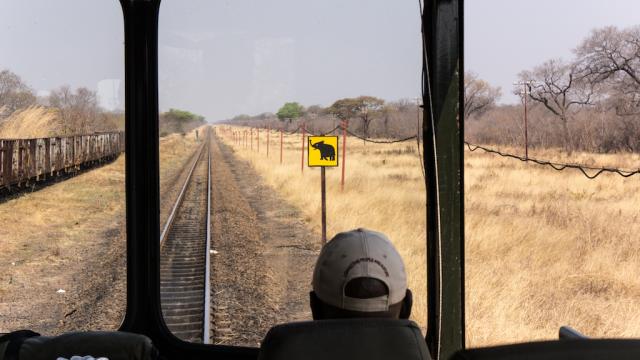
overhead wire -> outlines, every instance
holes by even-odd
[[[283,132],[289,135],[291,135],[297,133],[302,127],[302,125],[298,125],[298,127],[292,131],[283,130]]]
[[[336,127],[329,131],[318,134],[316,134],[308,130],[306,132],[311,135],[314,136],[325,136],[332,133],[341,128],[341,125],[336,126]]]
[[[547,160],[542,160],[534,158],[521,156],[508,153],[498,150],[471,143],[465,141],[465,144],[470,152],[481,150],[487,153],[495,154],[503,157],[516,159],[525,162],[531,162],[539,165],[548,166],[557,171],[562,171],[566,169],[578,169],[583,175],[589,179],[594,179],[604,173],[613,173],[626,178],[640,173],[640,169],[634,170],[628,170],[616,168],[604,167],[597,167],[573,163],[566,163],[554,162]]]
[[[394,140],[375,140],[358,135],[347,129],[346,132],[352,136],[353,136],[366,142],[374,143],[379,144],[390,144],[408,141],[411,140],[416,139],[417,136],[415,135],[408,137],[400,139]]]

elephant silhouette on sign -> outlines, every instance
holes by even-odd
[[[327,160],[334,161],[335,159],[335,155],[336,151],[334,147],[332,145],[326,144],[322,141],[318,141],[318,142],[312,144],[309,140],[311,146],[315,149],[320,151],[321,156],[320,160]]]

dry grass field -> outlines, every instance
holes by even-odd
[[[0,122],[0,138],[33,138],[55,136],[61,134],[63,127],[58,116],[57,110],[38,106],[31,106],[31,107],[17,111],[7,118]]]
[[[555,171],[548,167],[527,164],[489,154],[466,152],[465,169],[466,195],[466,250],[467,316],[469,343],[474,344],[487,344],[556,337],[560,325],[570,325],[590,336],[599,337],[640,337],[640,245],[638,241],[640,208],[640,177],[623,178],[616,175],[606,174],[590,181],[577,170]],[[585,164],[613,166],[629,169],[638,168],[639,154],[600,155],[580,153],[564,154],[559,151],[543,150],[530,153],[532,157]],[[517,154],[522,149],[505,149]]]
[[[466,279],[467,345],[474,346],[538,339],[555,339],[560,325],[571,325],[589,336],[600,337],[640,337],[640,279],[638,275],[640,254],[638,242],[640,207],[637,195],[640,191],[640,177],[624,178],[606,174],[590,181],[576,170],[557,172],[552,169],[487,154],[465,151]],[[414,320],[425,325],[425,191],[415,142],[388,145],[368,144],[350,137],[347,142],[347,169],[345,191],[340,192],[340,169],[328,169],[327,174],[328,208],[328,236],[354,227],[366,227],[387,233],[404,258],[408,269],[409,285],[414,291]],[[306,167],[301,174],[301,134],[285,136],[283,165],[279,164],[279,134],[272,132],[269,158],[266,157],[266,135],[262,129],[260,152],[239,146],[220,130],[221,137],[241,158],[249,161],[267,184],[304,213],[309,226],[320,233],[320,170]],[[601,155],[581,153],[566,154],[552,150],[532,151],[530,155],[545,159],[637,169],[640,157],[636,154]],[[516,153],[520,149],[504,149]]]

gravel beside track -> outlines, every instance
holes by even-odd
[[[306,227],[299,212],[279,197],[275,190],[265,185],[249,164],[234,156],[232,150],[214,136],[211,146],[212,166],[212,232],[211,247],[216,253],[211,257],[212,315],[213,344],[257,346],[271,326],[278,323],[311,319],[308,302],[313,266],[320,248],[320,237]]]

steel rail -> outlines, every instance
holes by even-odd
[[[161,247],[164,242],[168,234],[178,209],[182,203],[184,196],[185,192],[190,181],[194,170],[201,156],[202,151],[206,143],[205,141],[200,147],[186,178],[182,188],[173,206],[169,216],[166,221],[160,236],[160,241]]]
[[[167,325],[174,334],[183,340],[210,344],[211,324],[210,263],[211,209],[211,132],[207,131],[206,139],[195,154],[193,162],[189,168],[186,178],[163,229],[160,239],[162,255],[161,270],[161,293],[163,314]],[[192,207],[197,206],[197,201],[204,203],[199,217],[189,219]],[[206,167],[207,181],[201,181],[204,171]],[[206,165],[203,163],[206,149]],[[199,246],[201,250],[196,250]]]
[[[210,139],[211,135],[209,131],[207,131],[207,141],[208,145],[207,150],[208,163],[207,172],[207,220],[206,243],[205,250],[205,273],[204,304],[204,317],[203,321],[204,325],[203,334],[203,344],[210,344],[211,305],[210,268],[211,231],[211,156]]]

